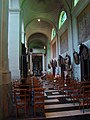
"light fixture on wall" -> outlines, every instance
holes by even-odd
[[[46,46],[44,46],[44,51],[46,48]]]
[[[38,22],[40,22],[40,19],[38,19]]]

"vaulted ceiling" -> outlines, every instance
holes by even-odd
[[[64,10],[68,10],[71,5],[70,2],[72,0],[18,0],[20,1],[21,15],[22,20],[23,18],[24,25],[24,29],[26,33],[26,37],[28,41],[32,41],[32,39],[32,37],[34,42],[36,43],[38,42],[35,42],[36,40],[42,43],[42,40],[44,45],[45,41],[43,41],[47,38],[49,41],[50,39],[51,33],[51,29],[54,27],[56,30],[58,25],[58,20],[60,12],[60,11]],[[37,19],[40,19],[40,22],[37,21]],[[41,32],[41,36],[42,36],[44,37],[39,37],[40,35]],[[30,36],[34,35],[35,36],[31,37]],[[29,44],[32,42],[28,42]],[[38,32],[39,34],[37,34]]]

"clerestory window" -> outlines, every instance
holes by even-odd
[[[67,18],[67,15],[65,11],[62,11],[59,18],[59,30],[62,25],[63,25]]]
[[[52,28],[51,39],[52,41],[53,39],[56,35],[56,32],[54,28]]]

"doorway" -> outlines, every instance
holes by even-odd
[[[84,81],[89,81],[90,77],[90,60],[86,59],[87,60],[82,60],[81,63],[81,80]]]
[[[42,56],[35,55],[35,57],[34,55],[32,60],[33,64],[33,75],[38,76],[40,76],[42,73]]]
[[[80,58],[81,72],[81,81],[90,81],[90,53],[89,55],[90,51],[89,49],[86,45],[82,44],[80,46],[80,53],[79,51]]]

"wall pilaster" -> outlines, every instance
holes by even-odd
[[[0,105],[0,120],[1,120],[9,116],[9,113],[11,104],[9,104],[10,99],[12,99],[9,96],[9,94],[11,90],[11,80],[10,73],[8,65],[8,5],[9,1],[7,0],[0,0],[0,102],[1,100]]]

